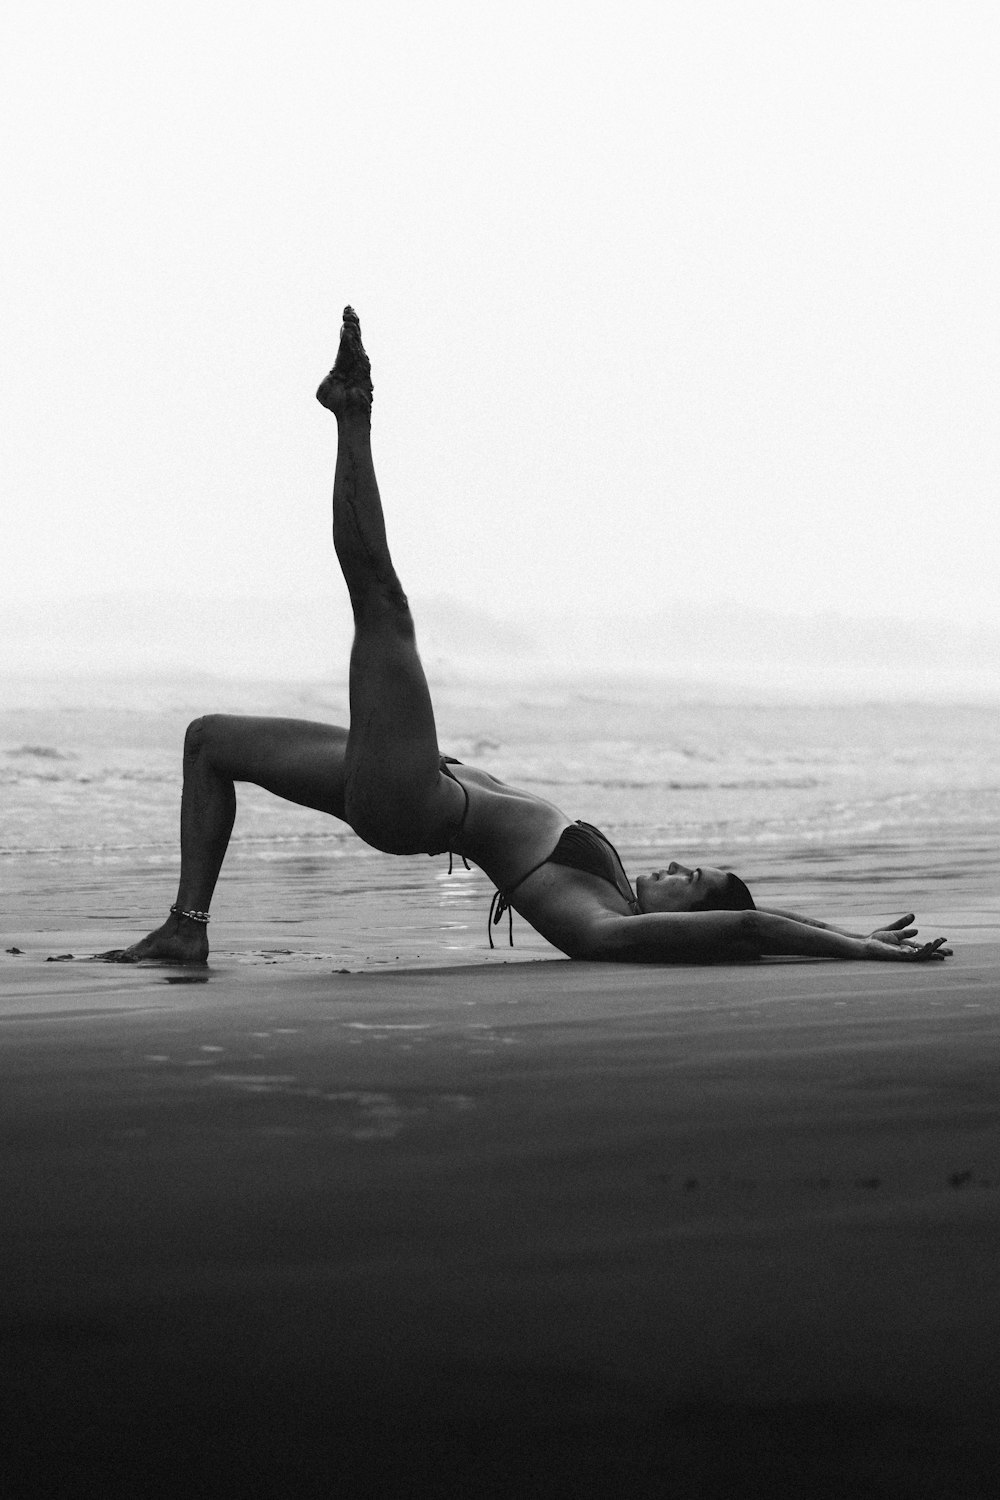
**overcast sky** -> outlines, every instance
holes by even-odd
[[[374,369],[376,458],[397,565],[411,594],[450,593],[499,613],[615,607],[638,613],[675,599],[857,614],[998,621],[998,349],[1000,13],[994,3],[696,0],[654,3],[230,3],[89,3],[12,6],[0,42],[0,106],[7,143],[0,264],[5,298],[2,455],[5,526],[0,575],[8,599],[147,588],[240,595],[322,594],[335,579],[328,523],[335,425],[312,395],[334,355],[342,304],[358,308]]]

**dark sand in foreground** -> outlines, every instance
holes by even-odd
[[[983,944],[930,967],[792,962],[685,971],[546,962],[354,975],[236,964],[201,975],[2,957],[2,1085],[7,1125],[3,1250],[5,1463],[20,1466],[13,1494],[679,1496],[956,1496],[991,1494],[997,1468],[998,1313],[1000,948]]]

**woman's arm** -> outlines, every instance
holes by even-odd
[[[877,961],[926,961],[950,956],[952,950],[944,946],[947,940],[941,937],[929,943],[915,944],[907,936],[917,929],[896,930],[886,929],[867,937],[848,934],[823,924],[811,925],[800,920],[767,912],[758,912],[740,914],[758,918],[762,954],[808,956]]]
[[[845,938],[875,939],[896,948],[918,948],[922,946],[911,941],[919,930],[909,925],[913,920],[913,912],[907,912],[905,916],[897,916],[894,922],[886,922],[886,927],[876,927],[873,933],[848,933],[846,927],[835,927],[833,922],[821,922],[818,916],[799,916],[799,912],[784,912],[776,906],[760,906],[756,909],[768,916],[785,916],[794,922],[803,922],[808,927],[821,927],[825,932],[838,933]]]
[[[777,908],[765,908],[757,906],[757,910],[762,914],[785,918],[801,924],[818,928],[851,937],[864,937],[864,934],[856,933],[816,918]]]
[[[856,938],[873,938],[895,946],[910,942],[919,929],[911,925],[914,921],[914,914],[910,913],[869,934],[852,932],[819,919],[780,909],[758,907],[757,910],[765,914],[789,919],[799,923]]]
[[[875,961],[924,961],[943,958],[952,952],[944,946],[945,938],[923,945],[858,937],[769,912],[751,910],[739,912],[655,913],[624,917],[613,916],[594,924],[587,952],[577,955],[604,961],[647,963],[692,963],[737,962],[769,955],[780,955]]]

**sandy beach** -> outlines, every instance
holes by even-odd
[[[741,968],[631,970],[558,961],[353,973],[221,960],[204,973],[45,961],[41,952],[2,955],[2,1067],[7,1133],[4,1249],[6,1462],[23,1494],[650,1495],[968,1496],[989,1493],[1000,1453],[995,1421],[999,1295],[995,1269],[1000,1194],[995,1063],[1000,1022],[999,947],[969,944],[950,963],[920,967],[779,961]]]
[[[864,928],[915,909],[923,936],[948,935],[956,957],[930,966],[772,962],[743,968],[631,969],[568,963],[517,918],[514,947],[487,948],[488,880],[442,859],[395,860],[368,849],[341,825],[241,786],[236,834],[213,905],[211,968],[199,973],[95,964],[87,956],[134,940],[162,920],[176,888],[179,748],[185,722],[208,707],[342,720],[338,690],[179,684],[26,688],[0,717],[3,794],[0,1070],[5,1111],[3,1272],[6,1490],[11,1495],[501,1497],[967,1497],[992,1493],[999,1457],[995,1416],[1000,1139],[995,1071],[1000,1018],[996,716],[984,708],[773,706],[676,701],[654,684],[454,690],[444,695],[445,744],[607,829],[633,872],[705,850],[747,874],[759,900]]]

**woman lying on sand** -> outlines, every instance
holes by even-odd
[[[250,781],[290,801],[341,818],[368,844],[392,854],[449,853],[478,865],[495,884],[494,922],[510,907],[572,959],[636,963],[704,963],[783,955],[914,962],[945,958],[945,938],[917,945],[912,913],[866,937],[787,912],[759,910],[740,878],[717,868],[670,865],[630,883],[615,849],[597,829],[570,819],[552,803],[499,781],[488,773],[441,756],[429,692],[416,647],[413,618],[389,554],[370,444],[372,382],[357,315],[346,307],[336,362],[316,396],[338,419],[338,450],[333,496],[333,541],[353,605],[355,633],[350,665],[350,729],[288,719],[209,716],[190,725],[185,741],[181,825],[181,869],[177,900],[166,923],[134,946],[104,956],[126,962],[206,962],[208,910],[235,819],[235,781]]]

